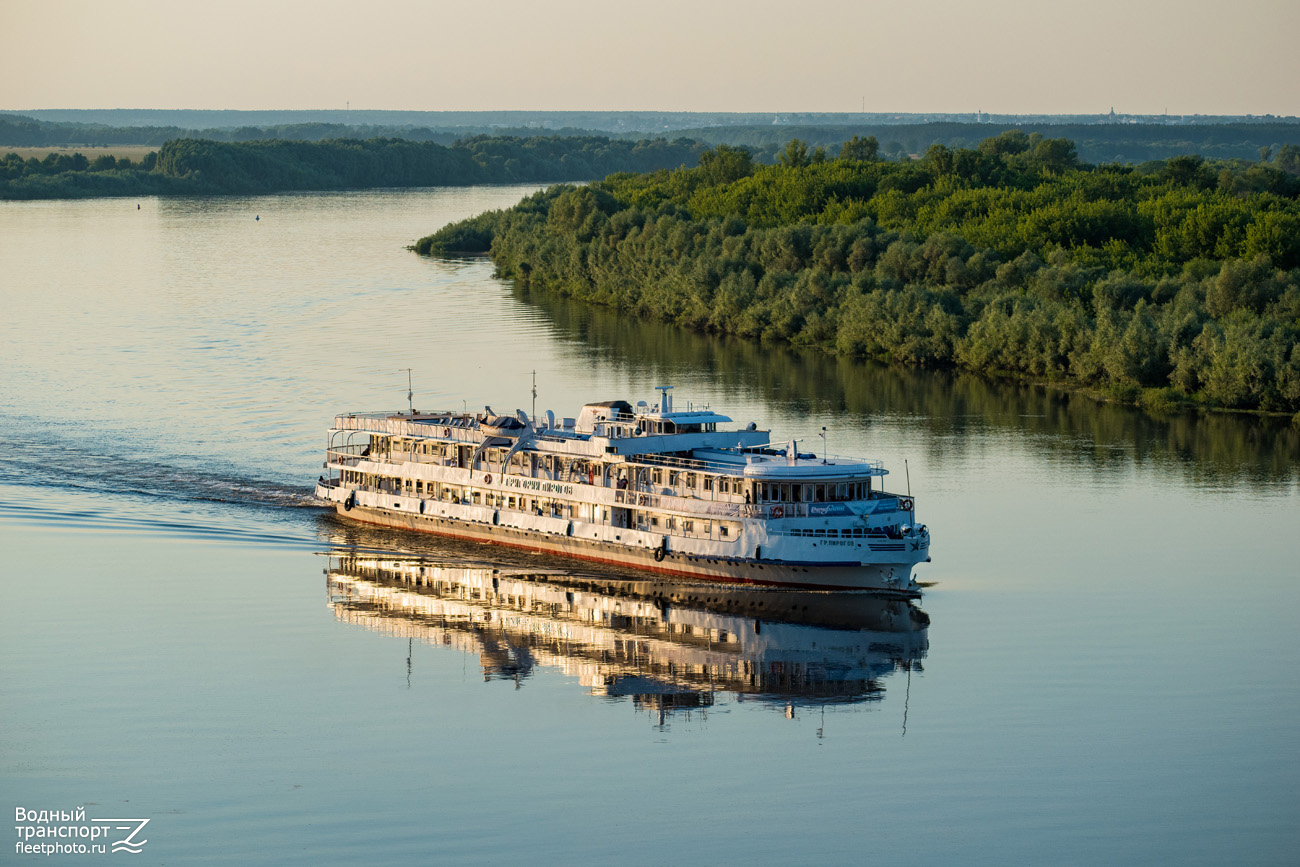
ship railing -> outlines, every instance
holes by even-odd
[[[762,508],[748,504],[664,495],[632,490],[615,490],[614,495],[614,503],[633,507],[735,518],[752,517],[762,517]]]
[[[349,445],[332,447],[327,450],[327,463],[331,465],[348,466],[354,466],[369,458],[369,447],[365,444],[353,444]]]
[[[738,478],[743,470],[743,465],[732,464],[718,461],[710,461],[692,458],[685,458],[669,455],[645,454],[636,456],[636,462],[651,465],[659,465],[682,470],[696,472],[710,472],[727,474]]]
[[[463,414],[437,413],[421,413],[415,417],[403,412],[374,412],[370,413],[351,413],[335,417],[334,429],[341,431],[355,431],[394,436],[419,437],[441,436],[445,427],[450,433],[442,438],[475,443],[483,438],[477,426],[471,427],[463,426],[468,417]]]

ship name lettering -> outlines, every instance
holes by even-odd
[[[508,477],[501,480],[505,488],[516,488],[551,493],[573,494],[574,486],[570,484],[560,484],[539,480]]]

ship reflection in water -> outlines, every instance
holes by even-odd
[[[370,553],[332,553],[327,571],[330,604],[338,620],[393,635],[478,655],[485,680],[513,680],[517,686],[543,666],[577,678],[593,695],[630,699],[637,708],[658,713],[661,721],[671,710],[709,708],[726,693],[783,707],[789,717],[797,707],[879,701],[884,695],[883,679],[897,671],[919,670],[927,649],[928,616],[908,601],[860,593],[789,591],[726,586],[683,580],[620,577]]]

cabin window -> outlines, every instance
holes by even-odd
[[[652,471],[652,480],[654,484],[662,484],[663,475],[662,470],[656,469]]]
[[[702,531],[705,536],[709,536],[711,533],[711,521],[703,521]]]
[[[694,489],[696,485],[696,478],[694,473],[687,473],[685,479],[685,483],[688,488]]]
[[[819,484],[815,486],[815,498],[817,502],[825,502],[826,498],[826,486],[823,484]]]
[[[713,485],[714,481],[713,477],[705,476],[703,479],[703,490],[708,492],[713,490]]]
[[[683,531],[687,533],[692,533],[694,528],[693,527],[693,521],[689,520],[684,520],[683,525]]]
[[[720,537],[725,538],[729,536],[729,527],[726,524],[720,525],[719,530]]]
[[[729,479],[724,478],[719,480],[719,491],[722,493],[730,493],[730,483]]]
[[[650,517],[650,525],[653,527],[658,527],[659,523],[658,517]]]
[[[670,530],[675,529],[676,522],[674,517],[668,517],[666,520],[666,528]]]

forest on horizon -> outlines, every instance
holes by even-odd
[[[0,112],[0,153],[4,147],[97,147],[119,145],[161,146],[168,141],[183,138],[237,143],[273,140],[310,141],[387,138],[451,145],[473,137],[604,137],[622,139],[687,138],[707,146],[722,144],[746,147],[759,163],[775,163],[786,141],[797,138],[815,146],[835,147],[852,135],[877,137],[883,155],[893,158],[922,154],[934,143],[954,149],[977,146],[982,140],[1012,129],[1073,140],[1081,160],[1092,163],[1141,162],[1191,154],[1213,159],[1253,158],[1261,148],[1300,142],[1300,118],[1266,117],[1219,117],[1167,118],[1137,115],[1095,116],[1014,116],[955,114],[875,114],[793,113],[770,116],[750,113],[616,112],[152,111],[40,111],[33,116]]]

